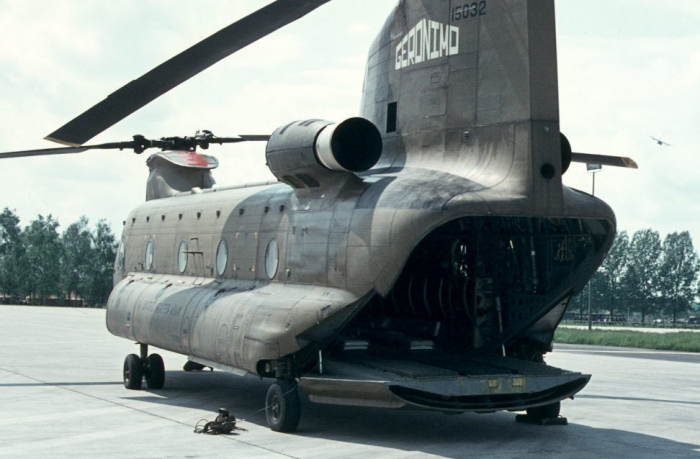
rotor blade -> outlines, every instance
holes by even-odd
[[[612,156],[582,153],[572,153],[572,162],[575,162],[591,164],[597,164],[610,166],[630,168],[637,169],[638,167],[637,163],[629,157]]]
[[[267,141],[270,139],[270,135],[240,135],[239,137],[246,141]]]
[[[149,148],[174,149],[190,148],[190,145],[180,146],[176,140],[182,140],[182,138],[174,138],[155,140],[146,139],[141,136],[134,136],[140,141],[115,142],[75,147],[64,147],[21,151],[5,152],[0,153],[0,159],[51,155],[80,153],[88,150],[97,149],[116,149],[123,150],[127,149],[141,152]],[[210,144],[216,144],[235,143],[251,141],[267,141],[271,137],[268,135],[242,135],[235,137],[214,137],[206,141]]]
[[[277,0],[214,34],[153,69],[136,80],[132,81],[110,95],[104,100],[47,136],[45,139],[71,146],[79,146],[163,94],[224,58],[307,14],[330,0]]]
[[[0,153],[0,159],[23,157],[41,156],[63,154],[70,154],[79,153],[93,149],[130,149],[135,147],[136,143],[132,141],[130,142],[117,142],[77,147],[66,147],[42,149],[7,152]]]
[[[207,140],[208,143],[218,144],[243,142],[250,141],[268,141],[270,137],[269,135],[238,135],[240,136],[230,138],[220,137],[215,137]]]

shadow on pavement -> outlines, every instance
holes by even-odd
[[[302,417],[298,430],[292,434],[276,434],[288,444],[284,447],[285,453],[294,454],[294,438],[314,438],[424,453],[448,458],[481,457],[485,455],[492,457],[613,458],[675,458],[700,457],[699,446],[617,429],[601,429],[578,424],[571,418],[568,426],[539,426],[516,423],[514,413],[509,413],[448,415],[431,411],[378,409],[314,404],[302,397]],[[124,397],[149,403],[174,405],[211,411],[213,419],[219,407],[227,407],[238,419],[240,428],[252,424],[266,428],[264,409],[265,394],[272,381],[249,376],[243,378],[220,372],[198,372],[168,371],[165,389],[157,391],[125,391]]]

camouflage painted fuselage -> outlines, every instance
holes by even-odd
[[[123,250],[116,264],[116,286],[108,304],[107,325],[113,334],[184,354],[196,361],[266,376],[297,377],[314,401],[389,406],[411,405],[444,410],[518,409],[559,400],[582,389],[589,377],[534,364],[550,349],[553,333],[571,296],[593,275],[611,245],[615,230],[614,213],[601,200],[564,186],[558,109],[554,5],[546,0],[488,0],[457,7],[446,1],[408,0],[400,1],[369,52],[361,115],[379,128],[383,149],[376,165],[366,172],[355,172],[343,159],[324,161],[316,139],[331,123],[319,120],[299,121],[277,129],[267,144],[267,163],[281,183],[187,192],[173,197],[150,200],[132,212],[124,225]],[[359,140],[351,154],[362,159],[370,147],[360,141],[371,134],[363,128],[350,133]]]

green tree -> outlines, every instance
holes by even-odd
[[[627,269],[630,244],[629,238],[626,231],[621,231],[616,237],[613,245],[602,265],[596,274],[600,273],[600,282],[599,286],[604,308],[610,313],[610,321],[612,322],[615,311],[625,311],[626,301],[626,296],[623,290],[623,278]]]
[[[45,304],[49,297],[63,298],[65,294],[70,299],[81,298],[94,307],[105,304],[112,289],[114,261],[117,249],[115,237],[106,221],[100,220],[95,226],[94,230],[90,232],[88,219],[84,216],[69,226],[61,236],[58,232],[59,223],[50,215],[45,218],[41,215],[22,231],[19,225],[20,219],[7,207],[0,215],[0,293],[15,301],[28,295],[35,301]]]
[[[22,237],[22,232],[19,225],[20,220],[12,210],[5,208],[0,215],[0,289],[5,297],[16,300],[23,296],[22,282],[26,270],[25,249]]]
[[[582,292],[585,296],[586,308],[586,314],[587,316],[589,296],[590,294],[591,314],[597,316],[608,310],[607,309],[608,304],[607,289],[607,276],[605,272],[599,269],[594,275]]]
[[[695,250],[689,232],[685,232],[668,234],[664,240],[662,251],[662,260],[659,273],[664,305],[664,312],[672,317],[673,325],[677,323],[678,314],[684,313],[690,310],[696,293],[696,285],[699,267],[698,256]]]
[[[567,307],[567,311],[573,312],[583,317],[587,312],[587,298],[588,291],[586,286],[584,289],[573,296],[569,303]]]
[[[629,246],[629,238],[626,232],[622,231],[616,237],[613,245],[602,265],[582,291],[575,295],[569,303],[568,310],[573,311],[578,310],[578,314],[587,318],[588,310],[589,294],[592,314],[600,314],[601,310],[609,313],[612,321],[615,311],[624,308],[622,285],[622,279],[627,266],[627,261]]]
[[[94,252],[92,240],[92,235],[88,227],[89,223],[87,218],[82,216],[78,221],[72,224],[66,229],[62,235],[61,240],[64,250],[64,254],[61,272],[61,282],[63,291],[67,294],[69,300],[79,298],[85,299],[88,295],[91,287],[93,275],[93,264]]]
[[[92,280],[87,297],[91,305],[105,305],[113,286],[113,270],[114,262],[118,245],[109,225],[104,220],[100,220],[91,235],[93,251],[92,264]]]
[[[635,231],[629,246],[627,268],[622,276],[623,293],[631,303],[631,309],[641,313],[643,324],[648,315],[659,313],[660,295],[660,289],[659,274],[662,249],[658,232],[650,229]]]
[[[50,215],[45,218],[40,215],[24,229],[22,234],[26,248],[26,261],[29,268],[29,275],[25,277],[26,291],[34,298],[39,300],[42,304],[46,304],[46,300],[51,296],[62,296],[61,281],[61,262],[63,255],[63,249],[57,229],[60,224]]]

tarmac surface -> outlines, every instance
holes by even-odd
[[[104,324],[104,310],[0,306],[0,457],[188,458],[234,457],[241,458],[545,458],[700,458],[700,354],[562,345],[546,356],[548,364],[594,375],[590,383],[575,399],[562,402],[562,414],[570,420],[567,426],[539,426],[516,423],[514,413],[446,415],[437,412],[388,410],[318,405],[303,399],[301,424],[294,434],[274,433],[267,428],[263,408],[266,391],[271,381],[248,376],[243,378],[223,372],[182,372],[183,356],[150,348],[164,357],[167,373],[164,390],[128,391],[122,385],[122,366],[126,354],[139,352],[134,343],[109,335]],[[248,429],[235,435],[209,436],[192,432],[200,419],[213,420],[219,407],[227,407],[239,420],[238,426]]]

